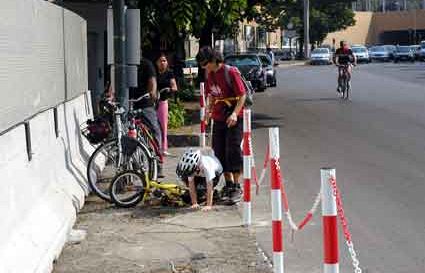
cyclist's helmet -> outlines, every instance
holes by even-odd
[[[201,155],[201,151],[199,149],[195,149],[189,148],[191,149],[186,150],[180,159],[178,164],[177,165],[176,170],[176,174],[181,178],[186,178],[193,175],[197,168],[200,160]]]

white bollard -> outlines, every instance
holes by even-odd
[[[337,212],[336,197],[330,183],[330,179],[335,177],[335,169],[329,168],[322,168],[321,171],[322,213],[323,221],[323,233],[324,255],[324,273],[339,273],[339,262],[338,239],[337,216]]]
[[[280,155],[279,140],[279,128],[269,128],[269,143],[271,174],[271,191],[272,213],[272,225],[273,247],[273,273],[284,273],[283,239],[283,230],[282,211],[281,188],[282,181],[281,179],[279,159]]]
[[[243,224],[247,226],[251,225],[252,220],[251,199],[251,181],[252,161],[252,157],[251,136],[251,109],[244,109],[243,114],[243,175],[244,181],[243,200],[244,198]]]

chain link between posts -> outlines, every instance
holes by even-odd
[[[359,260],[358,260],[356,252],[355,252],[353,243],[351,239],[351,234],[348,228],[348,223],[344,212],[342,200],[338,186],[337,186],[335,177],[330,177],[329,181],[332,187],[333,194],[336,198],[336,202],[338,215],[340,219],[343,230],[343,232],[346,242],[347,247],[352,260],[352,264],[354,268],[354,272],[357,273],[362,273],[362,271],[359,265]]]

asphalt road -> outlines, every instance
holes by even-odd
[[[278,87],[269,89],[264,93],[256,94],[253,121],[253,141],[257,170],[262,164],[268,137],[267,127],[274,126],[280,127],[281,166],[291,210],[295,222],[300,221],[311,207],[320,186],[320,167],[336,167],[336,178],[342,193],[345,211],[360,264],[364,272],[425,273],[425,110],[425,63],[384,64],[360,65],[354,70],[352,102],[344,102],[336,98],[336,68],[332,66],[299,66],[278,68]],[[323,254],[320,206],[313,220],[304,230],[295,233],[294,241],[291,241],[288,225],[285,226],[285,271],[294,273],[323,272],[322,266]],[[271,258],[272,252],[270,191],[268,175],[257,196],[253,196],[253,214],[259,245]],[[354,272],[340,231],[340,272]]]

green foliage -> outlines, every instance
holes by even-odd
[[[200,45],[211,45],[211,35],[214,31],[215,37],[229,37],[233,36],[238,28],[238,23],[245,18],[245,10],[247,7],[247,0],[206,0],[202,1],[193,1],[195,8],[191,23],[190,31],[195,37],[200,38]]]
[[[177,93],[179,99],[183,101],[194,101],[198,98],[195,95],[195,88],[193,84],[190,84],[185,81],[187,80],[185,80],[180,84],[180,88],[178,92]]]
[[[168,127],[171,128],[178,128],[184,125],[185,121],[185,117],[186,113],[184,108],[183,105],[178,102],[177,103],[169,101],[169,114]]]
[[[310,0],[310,39],[311,43],[320,43],[326,38],[327,34],[333,32],[344,29],[355,24],[354,13],[351,8],[351,0]],[[303,16],[304,10],[303,8],[304,0],[282,0],[278,1],[270,0],[260,1],[250,0],[260,5],[255,12],[251,12],[250,14],[256,22],[267,27],[268,31],[280,26],[285,29],[289,23],[293,23],[293,29],[296,30],[302,41],[304,31]]]

